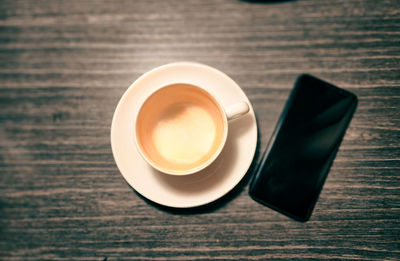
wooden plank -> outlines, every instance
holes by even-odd
[[[348,0],[304,0],[275,2],[218,0],[214,1],[102,1],[5,1],[0,1],[0,260],[283,260],[396,260],[400,259],[400,44],[400,1]],[[297,76],[302,73],[309,73],[356,93],[359,98],[359,105],[332,168],[310,222],[298,223],[252,201],[247,193],[251,171],[234,191],[210,206],[188,211],[176,211],[151,204],[132,190],[120,174],[114,162],[110,145],[110,124],[115,107],[126,88],[143,73],[162,64],[182,60],[202,62],[226,72],[241,86],[253,104],[258,120],[259,144],[255,162],[259,161]]]

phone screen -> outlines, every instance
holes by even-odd
[[[296,82],[295,86],[291,93],[258,169],[251,183],[249,192],[252,198],[290,217],[300,221],[307,221],[310,217],[334,158],[357,105],[357,97],[353,94],[309,75],[301,75]]]

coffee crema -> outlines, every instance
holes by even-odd
[[[138,144],[145,155],[153,164],[164,170],[175,172],[185,172],[190,170],[199,168],[213,158],[218,151],[224,141],[226,133],[226,122],[224,113],[215,100],[206,92],[200,88],[189,84],[174,84],[162,88],[151,95],[144,103],[139,112],[136,125],[137,139]]]

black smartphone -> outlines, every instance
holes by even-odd
[[[308,220],[317,201],[321,190],[344,135],[356,108],[358,100],[354,94],[309,75],[301,75],[297,80],[282,113],[258,168],[250,185],[249,194],[255,200],[296,220],[304,222]]]

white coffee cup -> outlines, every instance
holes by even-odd
[[[228,133],[228,121],[241,117],[249,111],[249,106],[247,102],[243,101],[224,108],[214,96],[200,87],[192,84],[178,82],[159,87],[155,90],[143,101],[135,120],[135,141],[138,151],[148,164],[163,173],[174,175],[188,175],[198,172],[211,164],[218,156],[225,145]]]

